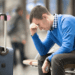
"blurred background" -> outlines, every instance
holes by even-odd
[[[29,16],[31,11],[34,6],[39,5],[45,6],[50,12],[52,14],[56,14],[54,13],[59,14],[69,14],[75,16],[75,0],[0,0],[0,13],[4,13],[7,14],[8,18],[7,25],[7,29],[9,29],[9,27],[14,19],[13,16],[17,15],[16,14],[16,10],[19,6],[20,7],[23,9],[23,14],[22,16],[24,24],[24,29],[25,33],[24,34],[25,38],[24,41],[25,39],[24,48],[24,57],[27,59],[35,59],[35,58],[38,53],[35,47],[31,38],[30,32],[29,29]],[[20,61],[21,61],[21,55],[19,50],[17,48],[16,53],[16,58],[17,62],[16,66],[13,66],[13,75],[36,75],[34,74],[38,75],[37,67],[25,66],[23,67]],[[3,41],[4,37],[3,33],[4,31],[4,27],[3,29],[4,25],[2,24],[4,24],[2,20],[0,20],[0,46],[3,46],[4,45]],[[48,32],[43,30],[41,31],[40,32],[39,28],[37,32],[39,36],[42,41],[45,39],[47,33]],[[7,36],[7,47],[12,47],[11,40],[11,38],[8,34]],[[51,52],[52,52],[56,51],[59,47],[57,44],[55,44],[50,51]]]

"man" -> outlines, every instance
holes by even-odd
[[[16,14],[13,18],[13,21],[12,19],[10,20],[14,22],[11,24],[13,25],[10,25],[8,33],[10,37],[11,43],[14,50],[14,65],[18,64],[17,63],[16,56],[16,50],[19,49],[21,57],[21,62],[24,67],[23,63],[22,63],[25,58],[24,55],[24,46],[26,42],[25,39],[25,27],[22,17],[23,13],[23,9],[22,11],[21,7],[18,7],[16,10]]]
[[[65,74],[64,69],[64,65],[69,64],[75,64],[75,17],[74,17],[70,15],[63,15],[59,14],[61,15],[56,14],[54,15],[50,14],[48,10],[45,7],[41,6],[37,6],[33,8],[30,14],[30,24],[31,22],[30,28],[31,36],[33,40],[35,46],[40,55],[40,59],[38,61],[38,65],[39,75],[49,75],[51,74],[49,69],[51,65],[52,69],[52,75],[63,75]],[[42,42],[39,38],[39,37],[36,32],[37,32],[37,28],[41,29],[39,30],[45,29],[43,30],[48,30],[47,36],[46,39]],[[49,50],[56,42],[60,47],[57,51],[51,54],[47,54]],[[48,69],[46,72],[46,68],[48,67]]]

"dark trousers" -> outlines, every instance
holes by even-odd
[[[16,50],[18,49],[20,51],[21,61],[22,65],[24,64],[22,63],[25,58],[24,55],[24,44],[17,42],[13,42],[11,43],[14,50],[14,65],[18,64],[17,63],[16,56]]]
[[[49,71],[48,73],[44,73],[42,72],[42,68],[41,68],[46,57],[51,55],[51,53],[43,56],[40,56],[39,60],[38,61],[38,69],[39,75],[65,75],[64,65],[69,64],[75,64],[75,51],[70,52],[72,53],[68,53],[58,54],[54,56],[53,57],[50,64],[51,64],[52,71],[51,72]]]

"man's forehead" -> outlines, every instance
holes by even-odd
[[[32,23],[37,23],[38,21],[38,19],[34,18],[32,19]]]

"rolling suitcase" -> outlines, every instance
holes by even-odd
[[[0,14],[1,17],[3,15],[4,17],[4,47],[1,47],[0,45],[0,75],[13,75],[13,49],[11,48],[6,47],[6,26],[7,16],[5,14]]]

